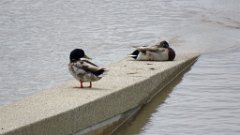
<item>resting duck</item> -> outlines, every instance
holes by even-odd
[[[80,81],[80,87],[83,88],[83,82],[90,82],[89,88],[93,87],[92,86],[92,82],[94,81],[97,81],[101,79],[100,75],[104,73],[105,71],[105,69],[97,66],[97,65],[87,60],[88,59],[92,59],[88,57],[82,49],[74,49],[70,54],[70,63],[68,64],[69,70],[73,77],[79,81]]]
[[[165,41],[161,41],[160,44],[159,44],[152,46],[146,46],[135,48],[137,49],[133,52],[132,52],[130,56],[136,60],[143,61],[173,61],[175,57],[175,51],[171,48],[170,47],[167,41],[163,40]]]

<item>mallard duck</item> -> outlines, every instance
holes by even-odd
[[[69,70],[73,77],[79,81],[80,81],[80,87],[83,88],[83,82],[88,82],[90,83],[89,88],[93,87],[92,86],[92,82],[94,81],[97,81],[101,79],[100,75],[104,73],[105,71],[105,69],[97,66],[97,65],[93,63],[86,59],[92,59],[88,57],[82,49],[74,49],[70,54],[70,62],[68,66],[69,68]]]
[[[162,41],[158,44],[157,45],[149,46],[137,47],[135,51],[130,54],[130,57],[134,58],[135,60],[146,61],[170,61],[174,60],[175,56],[175,51],[171,48],[170,47],[167,41],[163,40],[165,41]]]

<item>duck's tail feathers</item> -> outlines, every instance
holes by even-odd
[[[136,50],[132,52],[129,56],[135,59],[137,59],[139,52],[140,51]]]
[[[128,56],[135,59],[137,58],[137,55],[135,55],[129,54]]]
[[[106,68],[101,68],[101,69],[94,72],[92,73],[97,76],[101,75],[108,70],[104,69]]]

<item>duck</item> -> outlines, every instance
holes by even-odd
[[[89,82],[89,88],[92,88],[92,82],[100,80],[102,77],[101,75],[106,71],[105,68],[100,67],[93,63],[88,60],[91,60],[91,58],[86,55],[83,49],[80,49],[79,48],[72,50],[70,53],[70,62],[68,65],[69,70],[71,74],[74,78],[80,82],[80,88],[84,88],[83,83],[84,82]]]
[[[164,40],[158,44],[151,46],[147,46],[137,47],[136,50],[131,53],[130,56],[131,57],[136,60],[141,61],[173,61],[176,55],[174,50],[170,47],[168,42]]]

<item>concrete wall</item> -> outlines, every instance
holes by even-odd
[[[174,78],[180,72],[184,71],[186,67],[191,66],[194,61],[198,58],[198,54],[188,54],[188,56],[177,56],[176,60],[171,62],[158,62],[134,61],[126,59],[108,66],[109,72],[99,81],[93,83],[93,88],[87,88],[81,89],[75,87],[79,87],[79,83],[75,80],[71,80],[51,89],[39,93],[12,104],[6,106],[0,107],[0,134],[9,135],[66,135],[71,134],[88,129],[92,126],[124,113],[145,103],[154,95],[159,88],[164,86]]]

